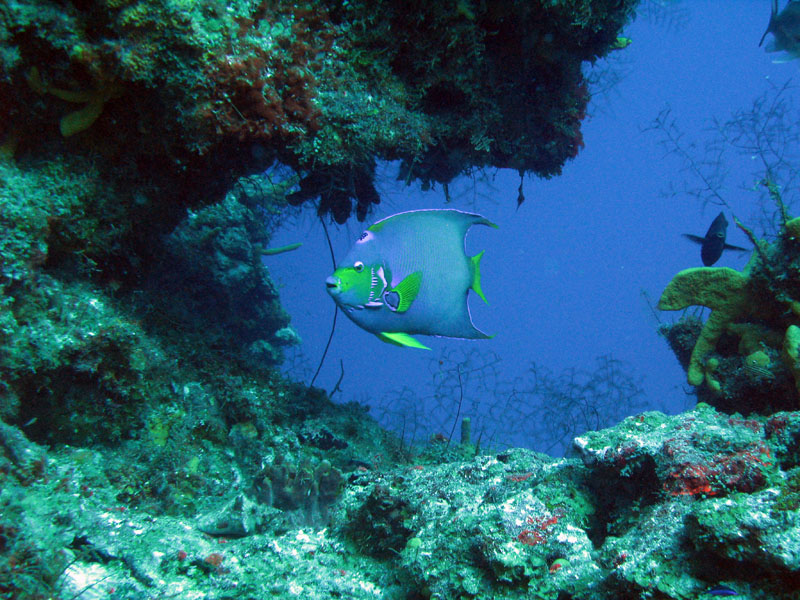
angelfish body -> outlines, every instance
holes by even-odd
[[[335,271],[326,281],[327,291],[353,322],[385,341],[403,346],[427,348],[412,336],[416,334],[471,339],[484,339],[490,337],[476,328],[472,322],[467,302],[468,290],[472,289],[485,300],[480,283],[480,259],[483,252],[470,258],[465,251],[465,237],[470,227],[477,224],[497,227],[480,215],[450,209],[406,211],[380,220],[364,231]]]

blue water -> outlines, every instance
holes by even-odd
[[[474,431],[491,431],[498,442],[505,432],[514,432],[514,443],[542,448],[533,435],[539,414],[559,412],[557,399],[516,394],[530,388],[530,364],[549,370],[555,378],[571,369],[592,373],[598,357],[610,355],[622,362],[621,373],[642,386],[641,406],[674,413],[694,404],[683,371],[656,330],[659,318],[668,321],[679,315],[654,315],[645,297],[655,303],[670,278],[682,268],[701,266],[699,248],[681,237],[682,232],[702,235],[721,208],[729,217],[728,243],[750,246],[743,233],[733,226],[732,213],[761,235],[774,208],[752,187],[765,173],[757,155],[730,148],[720,159],[705,145],[719,139],[714,124],[729,121],[737,112],[750,110],[758,97],[794,78],[799,62],[777,63],[757,45],[769,19],[769,1],[694,1],[677,3],[646,3],[647,10],[624,32],[634,43],[595,65],[595,74],[605,69],[621,80],[594,98],[582,130],[586,146],[561,175],[548,181],[525,178],[525,203],[517,210],[518,174],[508,171],[493,171],[460,180],[450,188],[452,200],[448,205],[441,187],[425,192],[395,181],[396,165],[384,164],[378,185],[384,200],[365,222],[329,227],[336,256],[343,257],[364,226],[396,212],[418,208],[455,208],[479,212],[500,226],[497,230],[474,227],[466,240],[469,255],[485,249],[482,273],[488,307],[472,293],[469,301],[476,326],[497,336],[488,342],[424,338],[432,352],[398,348],[382,343],[341,315],[331,348],[316,384],[331,391],[344,370],[338,401],[358,401],[373,407],[376,416],[395,429],[412,422],[419,427],[415,442],[434,432],[450,435],[460,395],[454,383],[460,358],[469,358],[472,365],[491,363],[491,376],[476,374],[465,388],[460,416],[472,416]],[[306,212],[274,235],[273,245],[304,241],[301,250],[264,259],[280,287],[281,298],[303,340],[302,353],[285,366],[294,376],[308,381],[326,343],[334,306],[323,285],[333,268],[321,225]],[[681,140],[694,160],[716,163],[725,175],[719,191],[728,206],[706,205],[696,191],[705,185],[676,153],[664,150],[665,130],[651,130],[652,123],[666,108],[682,136]],[[717,266],[744,267],[748,255],[726,252]],[[791,105],[800,90],[791,88],[780,96]],[[657,4],[673,4],[675,8],[657,11]],[[435,385],[450,381],[437,393]]]

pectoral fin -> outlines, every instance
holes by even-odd
[[[733,245],[727,244],[724,245],[724,250],[731,250],[743,252],[747,252],[751,251],[749,249]]]
[[[416,298],[420,289],[422,277],[422,273],[418,271],[408,275],[396,286],[390,292],[396,292],[398,299],[396,312],[401,313],[406,312]]]
[[[701,245],[705,243],[706,241],[707,240],[703,237],[690,234],[682,234],[683,237],[693,242]]]
[[[410,347],[430,350],[430,348],[426,346],[408,334],[400,332],[382,332],[377,334],[376,334],[378,338],[387,343],[405,347]]]

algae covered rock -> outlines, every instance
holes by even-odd
[[[524,450],[509,450],[464,460],[358,467],[335,476],[337,456],[351,448],[333,448],[330,460],[277,459],[257,477],[244,457],[233,463],[210,446],[198,458],[203,467],[187,465],[199,510],[180,510],[168,515],[119,488],[133,486],[132,474],[145,466],[103,450],[63,448],[48,451],[26,440],[18,428],[2,429],[0,503],[1,554],[29,567],[47,555],[62,572],[38,571],[41,593],[93,584],[98,592],[129,598],[158,594],[209,595],[224,587],[249,596],[380,598],[399,600],[414,597],[521,599],[526,598],[600,600],[623,598],[697,599],[722,586],[754,600],[794,600],[800,579],[800,553],[796,545],[800,499],[800,469],[797,465],[798,430],[794,412],[746,419],[702,406],[684,415],[645,414],[576,440],[583,459],[555,459]],[[322,494],[336,490],[328,499],[329,523],[295,520],[310,494]],[[274,500],[266,501],[260,477],[269,479]],[[0,582],[4,585],[13,574],[0,568]],[[321,449],[308,445],[303,451],[311,457]],[[161,493],[143,481],[148,494]]]
[[[248,206],[234,193],[230,193],[221,201],[195,212],[191,211],[165,239],[165,257],[152,278],[153,293],[162,298],[160,309],[175,320],[193,322],[194,327],[215,344],[241,356],[244,363],[254,368],[264,368],[283,362],[282,348],[299,341],[289,325],[289,316],[280,304],[277,290],[261,257],[270,239],[262,216],[256,208]]]
[[[772,465],[772,453],[766,442],[763,423],[757,420],[725,415],[702,403],[695,410],[676,417],[668,417],[660,413],[652,412],[628,418],[615,428],[587,433],[574,440],[574,445],[586,463],[596,466],[617,477],[637,481],[637,493],[643,495],[700,496],[721,496],[737,491],[753,492],[767,486],[767,473]]]
[[[592,510],[574,461],[558,460],[522,450],[513,450],[494,457],[479,457],[471,461],[438,465],[419,465],[392,479],[376,474],[360,476],[345,492],[336,521],[341,522],[342,531],[366,553],[376,552],[382,559],[399,555],[403,578],[411,589],[444,597],[490,596],[497,598],[521,598],[534,588],[545,597],[566,593],[582,596],[594,586],[601,574],[586,529],[590,521]]]
[[[796,508],[792,510],[782,503],[783,495],[780,487],[746,495],[736,494],[724,499],[708,499],[692,507],[687,519],[687,531],[691,540],[699,550],[709,553],[721,561],[731,560],[751,565],[763,573],[764,577],[771,577],[789,584],[800,585],[800,540],[797,533],[800,528],[800,511]]]
[[[575,440],[576,447],[591,471],[588,481],[603,509],[601,564],[610,570],[604,584],[626,591],[624,597],[647,597],[654,589],[667,598],[699,597],[719,584],[753,598],[791,598],[800,580],[796,556],[796,512],[798,505],[796,468],[785,448],[795,442],[792,413],[782,413],[774,418],[729,416],[701,403],[695,410],[672,417],[653,412],[627,419],[616,427],[586,434]]]
[[[578,2],[470,3],[337,2],[322,0],[302,3],[239,0],[231,3],[137,0],[71,3],[18,0],[1,6],[0,37],[6,48],[0,55],[0,106],[7,117],[0,126],[0,141],[12,140],[18,154],[38,153],[47,145],[68,144],[71,149],[123,161],[156,189],[164,202],[179,206],[215,201],[240,176],[263,171],[277,159],[303,179],[293,203],[319,199],[319,209],[341,223],[354,214],[361,220],[380,198],[374,183],[377,160],[402,161],[402,179],[444,184],[475,167],[493,166],[550,177],[583,147],[581,128],[590,94],[581,66],[603,56],[613,47],[622,27],[633,17],[636,1],[582,0]]]

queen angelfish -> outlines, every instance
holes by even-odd
[[[468,290],[472,289],[486,302],[480,283],[480,262],[483,252],[471,257],[465,253],[465,236],[471,225],[480,224],[498,227],[480,215],[450,209],[406,211],[380,220],[364,231],[333,274],[326,279],[327,291],[353,322],[387,342],[399,345],[428,349],[411,334],[473,339],[485,339],[491,337],[476,328],[472,322],[467,301]]]

